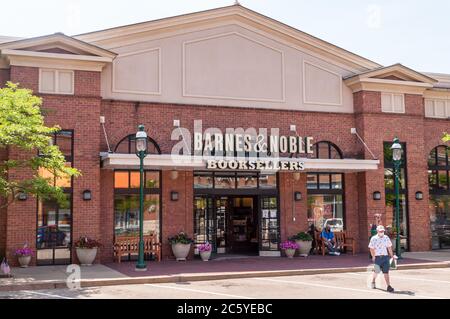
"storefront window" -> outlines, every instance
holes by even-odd
[[[319,231],[326,225],[330,225],[333,231],[343,231],[344,227],[344,175],[340,173],[319,172],[321,173],[307,173],[308,207],[308,225],[314,225]],[[337,146],[329,142],[318,142],[313,147],[314,154],[310,157],[321,159],[342,159],[342,153]]]
[[[432,249],[446,249],[450,248],[450,190],[449,186],[450,162],[449,154],[450,152],[450,147],[444,146],[438,146],[430,152],[428,163],[429,167],[428,175],[430,199],[429,204],[430,223],[432,236]]]
[[[258,178],[257,174],[251,173],[241,173],[237,174],[237,188],[242,189],[257,188]]]
[[[317,194],[315,195],[308,195],[308,221],[309,225],[314,224],[315,227],[320,230],[326,225],[330,225],[334,231],[342,231],[344,226],[343,201],[343,195],[333,195]]]
[[[72,178],[68,176],[62,176],[56,177],[54,173],[44,168],[38,170],[39,176],[46,178],[49,183],[60,188],[64,191],[66,198],[64,202],[60,203],[50,200],[37,200],[37,229],[36,233],[37,265],[69,264],[71,260],[72,224]],[[73,131],[66,130],[62,130],[52,135],[52,141],[53,145],[57,145],[64,156],[66,161],[66,166],[72,167],[73,157]]]
[[[216,174],[214,178],[214,184],[215,188],[226,189],[235,189],[236,187],[236,178],[235,173],[219,173],[221,174]]]
[[[213,174],[211,173],[196,173],[194,176],[194,188],[213,188]]]
[[[254,190],[258,189],[277,190],[277,174],[275,173],[238,172],[194,172],[194,189],[208,191],[208,189],[220,189],[224,190],[229,189],[245,189]]]
[[[260,175],[259,176],[259,186],[260,188],[269,189],[276,189],[277,187],[277,175],[275,174],[262,174]]]
[[[140,172],[136,170],[118,170],[114,172],[114,231],[115,237],[139,236],[139,220],[140,198]],[[154,234],[159,241],[161,237],[160,230],[161,203],[160,184],[160,171],[144,171],[144,207],[143,223],[144,235]]]
[[[261,250],[278,250],[279,238],[278,212],[277,198],[275,197],[262,197],[261,202]]]
[[[116,193],[114,202],[115,214],[115,236],[139,236],[139,194],[127,195],[117,195]],[[159,195],[150,195],[148,194],[144,196],[144,219],[143,221],[144,235],[154,234],[159,237],[159,215],[160,208]]]
[[[391,231],[391,233],[395,233],[396,218],[395,209],[394,168],[392,160],[392,149],[391,151],[392,142],[383,142],[384,152],[384,179],[385,189],[386,225],[387,229]],[[407,171],[406,167],[407,159],[406,143],[402,143],[403,152],[401,165],[400,166],[399,185],[400,201],[400,241],[402,250],[408,250],[409,245],[408,238],[409,235],[408,230],[408,203],[407,196],[408,192],[407,185]]]

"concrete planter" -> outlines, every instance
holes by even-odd
[[[299,255],[302,256],[308,256],[310,251],[312,247],[312,241],[305,241],[297,240],[295,241],[299,246]]]
[[[79,261],[82,266],[91,266],[95,259],[97,254],[97,248],[76,248],[76,251],[77,257]]]
[[[296,250],[297,249],[285,249],[285,253],[288,258],[293,258],[295,254]]]
[[[20,265],[20,267],[25,268],[27,268],[29,265],[31,261],[31,256],[19,256],[18,259],[18,261]]]
[[[184,244],[178,243],[176,244],[172,244],[172,250],[175,257],[177,261],[186,261],[187,257],[189,254],[191,246],[191,244]]]
[[[201,259],[204,261],[208,261],[209,260],[211,255],[211,251],[202,251],[204,252],[200,252]]]

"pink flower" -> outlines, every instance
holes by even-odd
[[[294,250],[299,248],[299,246],[296,242],[290,241],[286,241],[280,244],[280,248],[284,250],[289,249],[294,249]]]
[[[198,248],[199,252],[207,252],[212,250],[212,246],[207,242],[208,243],[198,245]]]

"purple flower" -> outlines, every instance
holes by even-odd
[[[212,250],[212,248],[210,244],[208,243],[204,243],[206,244],[202,244],[198,245],[198,248],[199,252],[207,252]]]
[[[294,249],[294,250],[299,248],[299,246],[296,242],[290,241],[286,241],[280,244],[280,248],[284,250],[289,249]]]
[[[29,256],[33,256],[33,250],[30,248],[25,247],[23,248],[18,249],[15,251],[15,255],[20,257]]]

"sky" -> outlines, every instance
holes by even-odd
[[[444,0],[372,0],[239,0],[242,5],[364,57],[384,65],[400,63],[422,72],[450,73],[450,1]],[[233,4],[235,0],[17,0],[8,2],[9,12],[0,18],[0,35],[5,36],[31,37],[59,32],[72,35],[187,13],[220,7]]]

